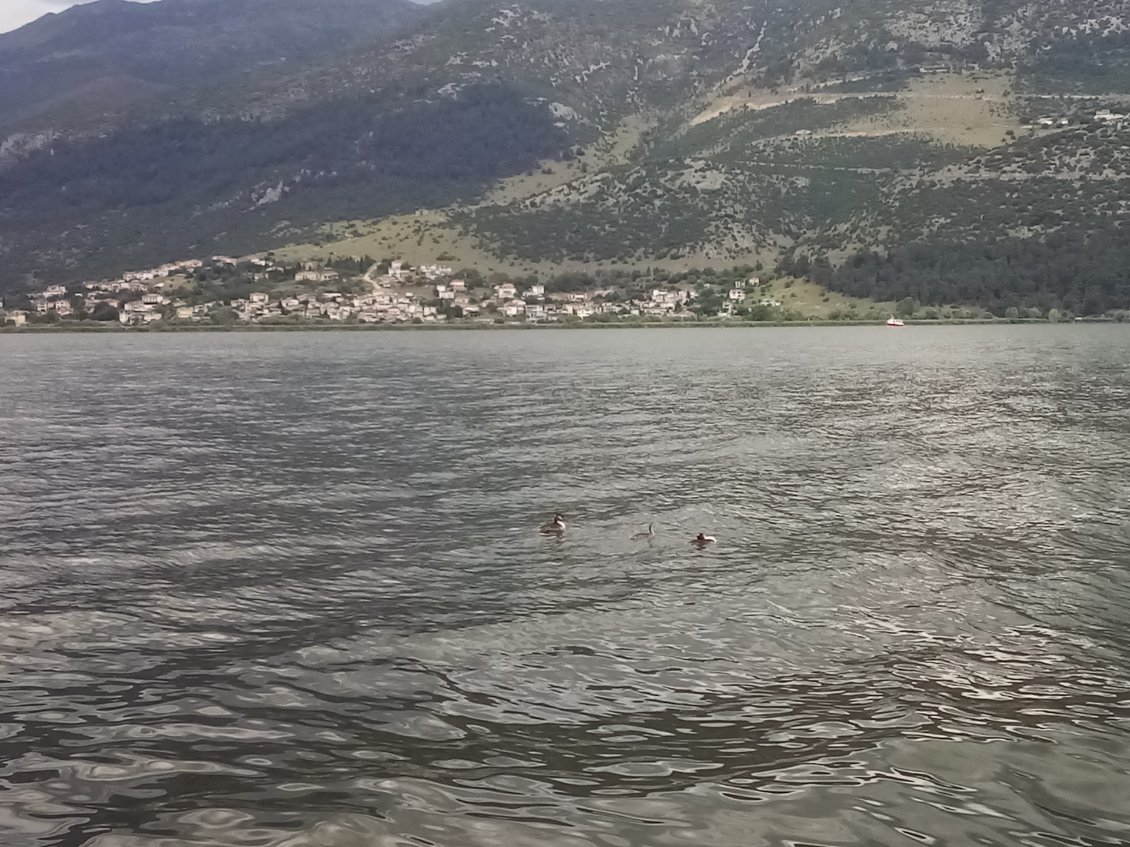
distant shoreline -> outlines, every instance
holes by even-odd
[[[794,321],[691,321],[669,322],[606,322],[511,323],[349,324],[246,324],[218,325],[210,324],[124,327],[116,324],[101,325],[94,323],[46,324],[31,324],[20,327],[0,326],[0,335],[17,335],[67,333],[116,335],[236,332],[314,332],[499,331],[631,330],[706,328],[719,329],[747,329],[803,327],[887,327],[884,320],[821,320]],[[939,326],[978,325],[1035,325],[1116,324],[1120,323],[1107,318],[1078,318],[1067,321],[1052,322],[1045,319],[1016,319],[998,318],[958,319],[908,320],[904,328]]]

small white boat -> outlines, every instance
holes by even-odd
[[[887,327],[902,327],[905,325],[903,321],[897,318],[892,315],[886,322]]]

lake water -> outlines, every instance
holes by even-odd
[[[1070,326],[531,332],[0,336],[0,843],[6,847],[308,847],[649,847],[791,845],[1109,845],[1130,843],[1130,328]],[[536,531],[558,509],[570,524],[559,540]],[[704,551],[687,543],[700,530],[719,538]],[[631,540],[652,521],[654,538]]]

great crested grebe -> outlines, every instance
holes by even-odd
[[[560,534],[564,532],[566,528],[566,523],[563,515],[557,512],[551,522],[544,524],[540,527],[540,532],[544,534]]]
[[[701,532],[689,543],[702,547],[717,542],[715,537],[706,535]]]
[[[653,527],[653,523],[649,523],[647,531],[634,534],[631,538],[633,540],[649,539],[655,536]]]

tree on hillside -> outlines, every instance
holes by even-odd
[[[97,304],[91,313],[91,319],[96,321],[107,322],[116,321],[120,318],[118,308],[104,301]]]
[[[721,310],[723,303],[723,299],[717,290],[712,287],[703,287],[696,295],[694,309],[700,316],[708,317],[717,315]]]

